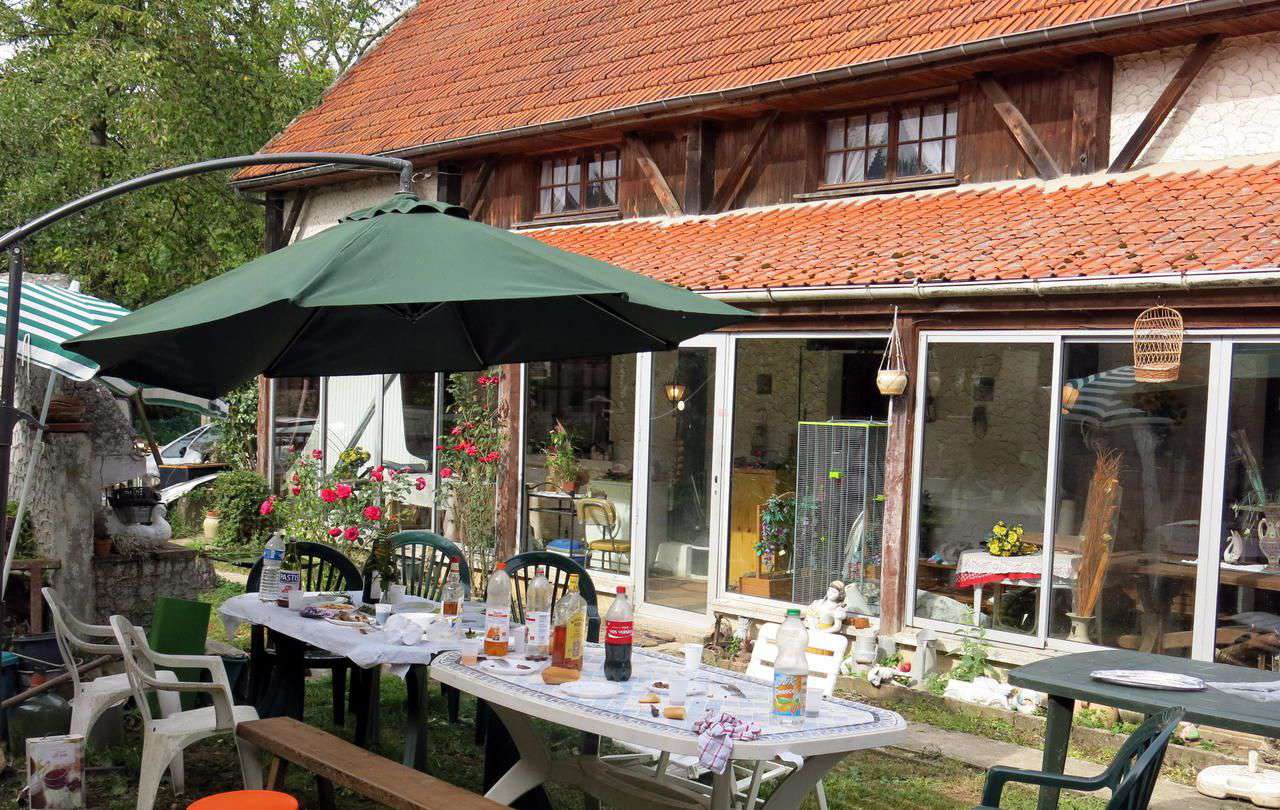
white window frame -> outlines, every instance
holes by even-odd
[[[1198,563],[1196,573],[1191,660],[1213,661],[1215,650],[1226,454],[1229,438],[1232,361],[1236,344],[1280,344],[1280,329],[1188,329],[1185,341],[1208,344],[1210,354],[1204,443]],[[924,331],[918,336],[919,380],[927,380],[930,343],[1052,343],[1054,347],[1044,521],[1046,538],[1053,538],[1056,507],[1061,397],[1065,344],[1088,342],[1129,342],[1132,332],[1118,329],[1092,330],[1031,330],[1012,334],[1006,330],[970,330]],[[912,467],[910,478],[910,508],[905,616],[907,627],[931,629],[949,634],[972,632],[972,627],[915,616],[919,553],[919,499],[924,451],[923,436],[926,384],[919,384],[913,404]],[[1035,636],[985,629],[985,638],[1017,647],[1062,652],[1076,652],[1109,648],[1048,637],[1048,611],[1052,588],[1039,588],[1037,630]],[[1047,555],[1040,582],[1047,582],[1052,558]]]

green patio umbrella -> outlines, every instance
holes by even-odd
[[[672,349],[686,338],[748,319],[748,312],[590,258],[557,249],[528,237],[468,220],[466,210],[398,193],[382,204],[353,213],[333,227],[133,313],[63,345],[98,362],[104,372],[211,397],[262,373],[270,377],[476,370],[495,364]]]

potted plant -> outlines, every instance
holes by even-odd
[[[792,591],[792,575],[790,571],[790,563],[794,540],[796,509],[795,494],[788,492],[771,496],[758,507],[759,536],[754,548],[757,559],[757,573],[740,576],[740,591],[744,594],[774,599],[789,599]]]
[[[549,434],[549,442],[545,449],[546,467],[549,481],[569,494],[575,492],[581,482],[581,469],[574,450],[571,436],[563,424],[558,421]]]

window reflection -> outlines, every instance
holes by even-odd
[[[319,414],[319,377],[300,377],[272,379],[272,395],[274,399],[274,422],[272,429],[274,460],[273,488],[279,492],[295,460],[303,453],[308,453],[320,447],[318,426]]]

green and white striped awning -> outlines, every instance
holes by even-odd
[[[76,381],[85,381],[94,377],[99,368],[97,363],[62,346],[63,341],[79,336],[128,314],[129,310],[107,301],[71,289],[35,282],[23,282],[19,326],[21,343],[18,349],[19,359],[50,369]],[[129,396],[140,390],[144,401],[149,404],[170,406],[212,415],[225,412],[225,405],[219,401],[189,395],[167,389],[149,387],[110,376],[101,380],[118,395]],[[9,287],[7,278],[0,278],[0,348],[4,345]]]

